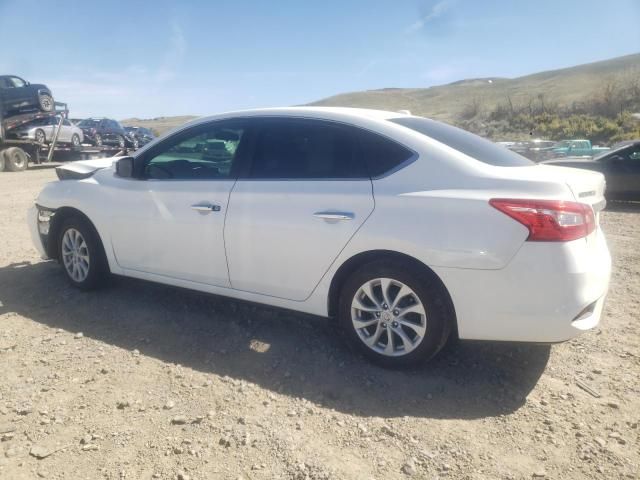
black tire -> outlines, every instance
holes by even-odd
[[[79,135],[75,134],[72,135],[71,144],[75,147],[79,147],[81,144]]]
[[[100,134],[96,134],[94,137],[94,142],[95,146],[101,147],[103,145],[103,141],[101,136]]]
[[[28,155],[21,148],[17,147],[11,147],[4,150],[4,154],[5,166],[6,171],[15,172],[22,171],[26,169],[28,165]]]
[[[35,132],[34,137],[35,135],[35,140],[38,144],[42,145],[46,144],[46,136],[45,132],[41,129],[37,129]]]
[[[75,287],[85,291],[95,289],[104,285],[109,276],[109,269],[103,246],[98,234],[95,229],[88,221],[81,217],[71,217],[64,220],[58,231],[57,246],[58,249],[57,254],[64,273],[68,281]],[[69,230],[74,230],[80,234],[86,246],[86,252],[89,259],[88,268],[88,272],[85,277],[79,280],[73,278],[66,265],[65,259],[63,255],[65,235]]]
[[[118,138],[118,146],[121,148],[125,148],[126,144],[125,138],[123,136],[119,135]]]
[[[39,104],[41,110],[45,112],[52,112],[55,106],[53,98],[50,95],[46,94],[42,94],[38,96],[38,100]]]
[[[134,137],[132,141],[132,145],[134,150],[137,150],[140,146],[139,140],[138,139]]]
[[[375,363],[385,367],[402,367],[426,362],[435,356],[447,342],[455,319],[448,294],[440,282],[427,272],[401,261],[381,260],[369,263],[356,270],[345,282],[342,287],[339,302],[338,321],[350,342],[364,355]],[[418,342],[412,350],[405,354],[399,353],[395,356],[385,355],[366,345],[352,322],[352,301],[362,286],[372,280],[381,278],[391,279],[400,282],[412,290],[424,307],[426,327],[426,332],[419,342],[417,335],[413,340]],[[396,345],[400,345],[398,334],[382,333],[380,340],[387,334],[394,336]],[[394,328],[402,329],[405,335],[412,330],[394,323]]]

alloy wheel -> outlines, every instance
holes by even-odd
[[[89,252],[86,241],[80,232],[74,228],[70,228],[65,231],[62,240],[62,256],[64,266],[68,274],[74,281],[79,283],[84,281],[87,277],[89,272],[90,262]]]
[[[403,356],[416,349],[424,339],[427,331],[427,321],[425,308],[417,294],[410,287],[399,281],[388,278],[376,278],[366,282],[356,292],[352,301],[351,310],[351,317],[353,326],[361,341],[369,348],[377,353],[387,356]]]
[[[42,130],[38,129],[35,133],[35,139],[37,143],[42,145],[43,144],[46,142],[46,138],[45,134]]]

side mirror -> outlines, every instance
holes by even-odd
[[[129,156],[125,157],[119,159],[116,163],[116,175],[122,178],[134,178],[134,158]]]

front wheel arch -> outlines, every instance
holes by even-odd
[[[346,260],[338,269],[333,277],[329,288],[328,301],[328,315],[331,319],[335,319],[338,314],[340,295],[343,285],[350,275],[366,264],[382,260],[390,261],[414,270],[421,274],[429,276],[432,280],[438,284],[446,295],[447,304],[450,314],[452,332],[456,337],[458,332],[457,323],[457,319],[454,305],[448,290],[443,282],[440,278],[432,269],[422,262],[406,254],[388,250],[373,250],[359,253]]]
[[[88,224],[93,230],[99,242],[102,253],[105,257],[106,261],[106,253],[102,239],[97,229],[89,217],[79,210],[72,207],[61,207],[56,210],[51,222],[46,249],[47,257],[60,261],[59,255],[58,240],[61,228],[65,220],[72,217],[76,217],[80,218]]]

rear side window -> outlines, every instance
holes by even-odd
[[[404,117],[389,120],[392,122],[406,127],[442,143],[486,164],[497,166],[529,166],[535,163],[512,151],[464,130],[442,123],[420,117]]]
[[[357,136],[347,127],[322,121],[303,119],[263,119],[258,128],[251,169],[249,177],[257,179],[326,179],[367,178],[368,176],[362,156],[357,154]]]
[[[370,132],[362,131],[359,136],[360,149],[361,153],[365,160],[369,174],[373,178],[380,177],[394,172],[408,161],[414,156],[414,152],[393,141],[379,135]]]

